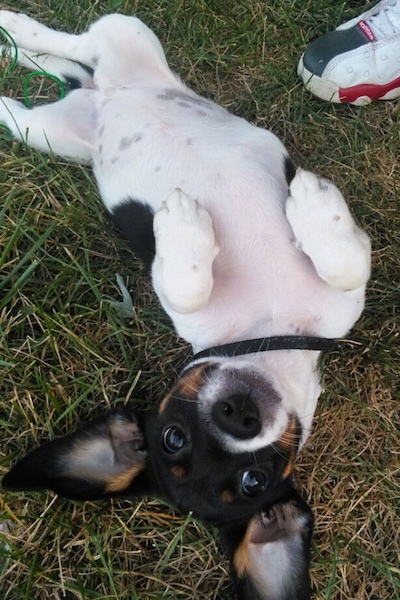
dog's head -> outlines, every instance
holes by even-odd
[[[163,499],[183,512],[192,511],[195,516],[217,527],[232,564],[237,598],[272,600],[309,598],[308,575],[312,514],[291,483],[291,471],[301,435],[301,427],[295,415],[288,414],[282,409],[279,397],[271,384],[250,368],[238,369],[217,363],[205,363],[187,369],[156,410],[143,412],[126,407],[116,409],[93,421],[76,433],[41,446],[22,459],[4,478],[3,487],[13,490],[51,489],[69,498],[82,500],[118,496],[155,496]]]

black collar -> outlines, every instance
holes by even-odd
[[[213,347],[199,352],[195,354],[192,360],[221,356],[230,357],[268,351],[283,350],[300,350],[321,351],[330,349],[336,344],[337,340],[333,339],[305,336],[273,336],[275,337],[253,339],[230,343]]]

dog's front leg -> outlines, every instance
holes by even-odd
[[[219,251],[216,243],[210,214],[192,198],[177,188],[168,198],[154,217],[154,231],[156,243],[156,253],[152,269],[153,284],[156,292],[167,311],[171,310],[181,313],[193,313],[203,308],[208,302],[213,286],[213,262]]]
[[[330,287],[346,291],[355,290],[366,284],[370,273],[370,258],[371,250],[369,238],[356,224],[341,193],[332,182],[318,177],[310,172],[299,170],[290,185],[290,195],[286,204],[286,215],[294,233],[296,246],[306,254],[311,259],[318,274]]]

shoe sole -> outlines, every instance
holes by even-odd
[[[358,106],[362,106],[378,100],[393,100],[400,97],[400,77],[384,85],[370,84],[364,84],[347,88],[341,88],[336,83],[313,74],[304,67],[302,55],[298,64],[297,73],[302,80],[307,90],[317,97],[323,100],[334,103],[346,103]]]

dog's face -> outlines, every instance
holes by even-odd
[[[149,453],[148,459],[157,482],[167,500],[184,512],[191,510],[195,515],[209,522],[219,523],[244,517],[251,517],[255,512],[275,503],[286,489],[301,434],[299,423],[294,415],[280,414],[281,410],[277,395],[269,384],[249,369],[234,369],[211,363],[188,369],[161,404],[156,414],[148,422],[146,428],[146,447]],[[254,439],[259,440],[271,435],[271,431],[279,430],[272,442],[254,450]],[[278,414],[278,428],[275,419]]]
[[[237,369],[216,363],[206,363],[187,369],[155,411],[141,412],[129,407],[116,409],[93,421],[76,433],[41,446],[22,459],[4,478],[3,487],[13,490],[51,489],[67,497],[80,500],[119,496],[155,496],[163,499],[184,513],[192,511],[194,515],[219,529],[237,581],[239,598],[284,599],[286,595],[269,595],[268,589],[276,579],[273,568],[266,570],[264,562],[270,562],[269,554],[279,551],[283,562],[293,563],[296,575],[289,587],[296,591],[296,598],[308,598],[299,594],[298,587],[307,592],[310,539],[312,526],[312,512],[293,487],[290,476],[302,431],[296,417],[282,412],[278,396],[271,386],[250,369]],[[259,441],[272,436],[271,431],[276,433],[271,442],[259,447]],[[252,449],[256,438],[258,449]]]

